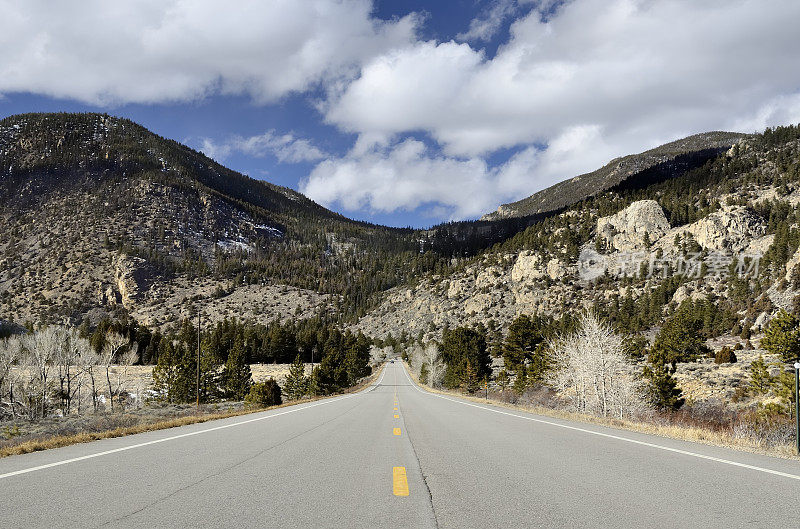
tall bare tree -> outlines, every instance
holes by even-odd
[[[4,395],[8,395],[7,405],[12,418],[16,417],[16,411],[14,391],[14,387],[17,376],[13,368],[20,358],[22,350],[20,341],[18,337],[12,337],[0,342],[0,405],[3,404]]]
[[[615,415],[621,418],[635,412],[645,406],[640,383],[636,376],[635,368],[626,355],[622,337],[616,334],[611,326],[600,321],[594,313],[584,313],[580,319],[578,330],[571,334],[561,337],[550,344],[556,367],[551,378],[552,383],[574,406],[577,411],[597,414],[603,416]]]
[[[100,355],[91,346],[80,356],[79,363],[82,377],[85,377],[89,387],[93,410],[96,414],[98,407],[98,400],[99,394],[97,378],[99,371],[99,367],[101,362]]]
[[[105,337],[105,344],[101,353],[101,360],[104,368],[109,394],[109,400],[112,413],[114,409],[114,391],[111,376],[111,368],[114,363],[129,346],[130,344],[129,340],[120,334],[110,330]]]
[[[71,412],[72,402],[79,387],[81,372],[79,365],[82,356],[88,353],[91,348],[89,341],[81,337],[77,329],[61,327],[56,329],[56,333],[60,341],[60,345],[57,349],[55,358],[59,383],[59,393],[63,412],[66,416]]]
[[[130,368],[139,360],[138,347],[138,343],[134,343],[128,345],[124,353],[122,353],[118,360],[118,364],[116,372],[114,392],[117,396],[118,406],[120,403],[120,397],[123,392],[127,391],[127,386],[130,382]]]
[[[42,417],[47,416],[48,394],[51,388],[51,381],[50,376],[58,351],[61,346],[61,338],[58,328],[54,326],[50,326],[25,336],[22,341],[25,354],[24,364],[28,367],[29,373],[28,387],[30,396],[35,395],[36,404],[29,398],[29,411],[33,417],[37,414]],[[34,411],[34,407],[39,409]]]

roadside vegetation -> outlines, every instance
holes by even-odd
[[[724,348],[714,354],[705,344],[703,325],[706,306],[689,301],[682,305],[658,332],[651,345],[638,336],[617,332],[612,324],[591,311],[565,316],[559,320],[525,315],[520,315],[494,344],[485,327],[447,329],[440,340],[422,345],[411,341],[403,348],[403,356],[420,382],[434,389],[453,391],[474,398],[482,398],[551,415],[594,422],[667,436],[783,455],[792,455],[794,440],[794,374],[784,361],[766,362],[761,355],[747,367],[749,380],[735,391],[736,407],[717,401],[688,402],[674,376],[677,364],[712,359],[716,364],[736,362],[736,348]],[[782,311],[767,327],[761,346],[771,355],[787,361],[800,356],[800,318]]]
[[[85,326],[79,329],[53,325],[12,334],[0,340],[0,450],[27,443],[47,446],[53,436],[93,439],[112,431],[122,434],[156,428],[154,424],[208,420],[208,416],[218,417],[343,392],[371,374],[370,355],[371,342],[362,335],[353,334],[318,320],[266,326],[228,320],[200,332],[200,390],[198,396],[197,327],[185,320],[176,331],[164,334],[150,333],[145,329],[107,321],[93,329]],[[275,379],[253,382],[250,364],[267,359],[292,364],[282,387]],[[153,387],[131,374],[132,366],[143,362],[142,350],[153,367]],[[316,360],[313,369],[307,374],[304,359]],[[193,407],[199,397],[200,409]]]

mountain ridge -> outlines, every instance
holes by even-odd
[[[751,135],[746,134],[720,131],[711,131],[682,138],[639,153],[615,158],[599,169],[561,181],[518,201],[501,205],[496,211],[483,215],[480,219],[486,221],[548,213],[567,207],[579,201],[622,184],[627,180],[637,175],[656,168],[660,175],[653,175],[654,179],[664,178],[701,164],[728,149],[736,142]]]

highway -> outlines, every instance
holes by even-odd
[[[354,528],[403,527],[425,528],[544,527],[797,527],[800,514],[800,466],[797,462],[551,418],[435,394],[416,387],[399,361],[387,366],[373,385],[358,393],[228,419],[0,459],[0,527],[331,527]]]

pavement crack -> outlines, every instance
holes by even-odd
[[[425,489],[427,493],[428,503],[430,507],[432,517],[435,529],[439,529],[437,514],[433,502],[433,498],[432,493],[428,484],[427,477],[422,466],[412,439],[411,433],[408,429],[407,424],[405,424],[406,434],[416,465],[419,470]]]
[[[269,451],[286,444],[308,433],[318,429],[342,417],[363,404],[363,400],[359,399],[356,405],[349,407],[341,413],[334,416],[310,428],[304,430],[275,444],[269,446],[246,458],[206,476],[180,487],[172,492],[144,505],[138,509],[113,519],[107,521],[94,527],[105,527],[123,521],[157,505],[164,502],[177,495],[209,480],[220,476],[251,461],[260,457]]]

